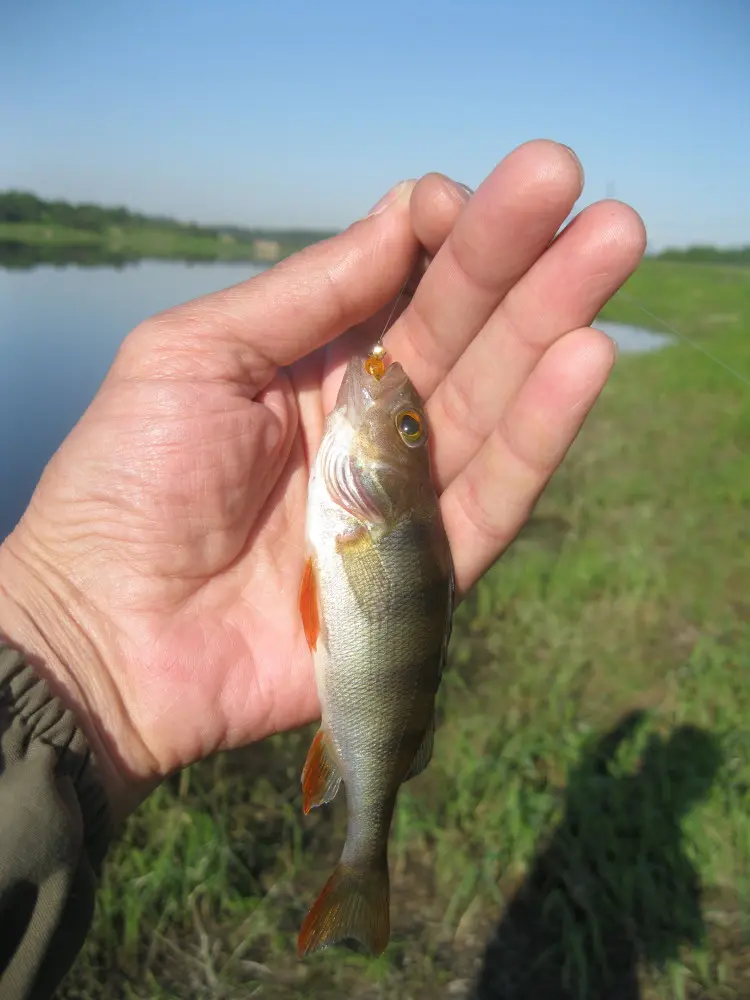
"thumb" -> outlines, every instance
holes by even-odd
[[[257,392],[272,378],[276,367],[289,365],[357,324],[365,321],[397,294],[410,272],[420,245],[411,225],[409,203],[415,181],[404,181],[394,187],[368,215],[339,234],[304,249],[254,278],[163,312],[145,322],[126,339],[118,357],[118,367],[132,375],[186,378],[234,378],[249,382]]]

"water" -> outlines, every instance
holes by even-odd
[[[0,272],[0,540],[13,528],[23,511],[45,465],[95,395],[124,337],[142,320],[163,309],[238,282],[257,274],[260,269],[246,263],[189,265],[179,262],[147,262],[117,270],[113,268],[41,267],[32,270]]]
[[[674,342],[674,338],[670,334],[658,333],[640,327],[603,320],[597,320],[596,327],[614,339],[617,344],[620,353],[644,353],[660,349]]]
[[[93,398],[123,338],[139,322],[158,311],[240,281],[258,273],[259,269],[247,264],[186,264],[178,262],[145,262],[122,269],[69,267],[62,269],[43,267],[25,271],[0,271],[0,540],[19,518],[46,463]],[[662,346],[669,338],[636,328],[604,323],[598,325],[617,339],[622,351],[651,350]]]

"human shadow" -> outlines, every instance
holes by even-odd
[[[686,944],[699,944],[704,938],[699,877],[686,852],[680,823],[688,811],[707,794],[722,761],[718,743],[710,734],[692,726],[679,727],[666,738],[646,734],[644,713],[633,713],[591,747],[567,784],[564,818],[539,851],[525,879],[505,909],[485,951],[472,1000],[640,1000],[638,970],[641,962],[660,969]],[[628,752],[637,760],[627,763]]]

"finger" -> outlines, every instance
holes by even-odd
[[[461,212],[473,193],[468,186],[454,181],[437,172],[424,176],[416,185],[411,197],[411,214],[414,231],[423,249],[420,253],[404,290],[405,298],[411,299],[435,256],[454,227]]]
[[[504,419],[465,469],[442,495],[441,507],[454,558],[457,589],[464,594],[510,543],[527,519],[542,490],[568,450],[605,383],[615,359],[615,345],[600,331],[588,328],[569,332],[547,351],[510,407]]]
[[[160,377],[230,379],[247,383],[255,393],[270,381],[277,367],[288,365],[366,319],[393,297],[405,281],[415,261],[419,245],[411,223],[409,201],[415,182],[409,181],[395,187],[386,206],[337,235],[305,249],[250,280],[170,310],[153,318],[128,338],[118,359],[120,367]]]
[[[365,322],[354,327],[343,337],[339,338],[329,346],[323,384],[323,405],[326,412],[331,409],[335,401],[344,367],[353,353],[369,349],[383,334],[387,325],[394,325],[408,305],[433,258],[449,235],[471,195],[469,188],[440,174],[432,173],[420,179],[413,190],[410,205],[412,225],[415,234],[422,247],[406,283],[397,297],[387,303],[374,315]]]
[[[460,184],[439,173],[429,173],[418,180],[411,197],[411,217],[415,235],[430,257],[434,258],[453,229],[461,213],[470,199],[472,193],[466,185]]]
[[[441,174],[433,173],[426,175],[417,182],[411,195],[410,208],[413,231],[421,247],[411,272],[401,292],[403,300],[389,302],[376,314],[358,328],[364,338],[363,343],[369,338],[377,339],[383,334],[385,322],[395,323],[408,304],[436,254],[452,231],[461,212],[471,196],[471,189]],[[358,342],[357,349],[362,346]]]
[[[403,295],[405,308],[413,297],[418,286],[434,258],[427,251],[421,250],[415,264],[404,288]]]
[[[467,186],[438,173],[430,173],[421,178],[415,185],[410,198],[410,211],[413,230],[421,248],[416,261],[402,293],[406,298],[411,298],[429,266],[455,225],[459,215],[473,193]],[[368,323],[377,328],[376,337],[382,333],[382,327],[377,326],[379,319],[388,317],[393,303],[388,303],[380,315],[371,318]]]
[[[549,245],[582,191],[582,173],[578,161],[567,147],[540,139],[517,148],[496,167],[471,198],[419,286],[409,309],[392,329],[385,343],[391,353],[401,362],[423,398],[428,398],[512,287]]]
[[[429,266],[454,227],[461,212],[469,200],[472,192],[467,186],[454,181],[442,174],[432,173],[426,175],[417,182],[411,195],[410,206],[412,225],[416,237],[422,247],[401,294],[404,300],[396,303],[390,302],[364,325],[367,329],[367,336],[378,338],[383,334],[385,322],[395,323],[414,295]]]
[[[645,249],[645,229],[639,216],[626,205],[612,201],[598,203],[583,211],[511,290],[484,327],[431,396],[426,410],[433,428],[433,456],[436,479],[441,489],[445,489],[492,432],[510,401],[516,395],[545,351],[564,333],[592,323],[602,307],[637,267]]]

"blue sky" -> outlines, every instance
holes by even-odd
[[[106,0],[26,0],[2,5],[0,16],[0,136],[0,188],[23,187],[44,195],[96,201],[205,221],[266,225],[342,226],[363,213],[398,179],[438,169],[474,186],[517,143],[538,136],[556,138],[577,149],[588,179],[580,206],[612,193],[636,206],[646,220],[652,245],[750,242],[750,0],[476,0],[463,3],[440,0],[268,0]]]

